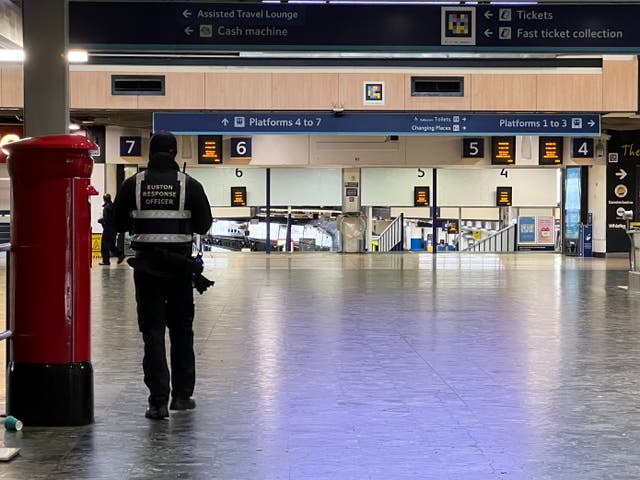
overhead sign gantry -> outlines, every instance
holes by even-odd
[[[72,0],[69,5],[70,45],[83,48],[104,49],[252,50],[263,51],[283,50],[312,51],[492,51],[519,52],[636,52],[640,46],[640,33],[636,19],[640,17],[640,4],[610,4],[562,5],[557,4],[449,5],[251,4],[141,2],[81,2]]]
[[[319,112],[273,113],[239,112],[209,113],[205,112],[154,112],[153,117],[153,131],[167,130],[177,134],[300,134],[415,135],[429,136],[448,135],[546,135],[584,137],[600,135],[600,114],[477,114],[455,113],[348,113],[336,114]]]

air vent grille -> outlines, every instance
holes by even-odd
[[[112,95],[150,95],[165,96],[165,77],[162,75],[145,76],[135,75],[112,75]]]
[[[413,96],[464,96],[464,77],[412,77],[411,86],[412,87],[411,94]]]

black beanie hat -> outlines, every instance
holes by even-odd
[[[166,153],[177,154],[177,142],[175,136],[169,132],[163,131],[157,133],[153,135],[150,141],[150,154],[161,153]]]

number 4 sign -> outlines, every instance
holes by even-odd
[[[252,155],[252,145],[251,138],[233,138],[233,136],[230,140],[231,153],[230,156],[231,159],[251,159]]]
[[[572,158],[594,158],[594,142],[592,138],[574,138],[572,141]]]

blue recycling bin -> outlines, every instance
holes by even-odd
[[[410,241],[410,248],[412,251],[415,250],[422,250],[422,239],[420,238],[411,238]]]
[[[593,257],[593,242],[592,225],[589,224],[585,225],[581,224],[579,228],[578,251],[578,255],[581,257]]]

